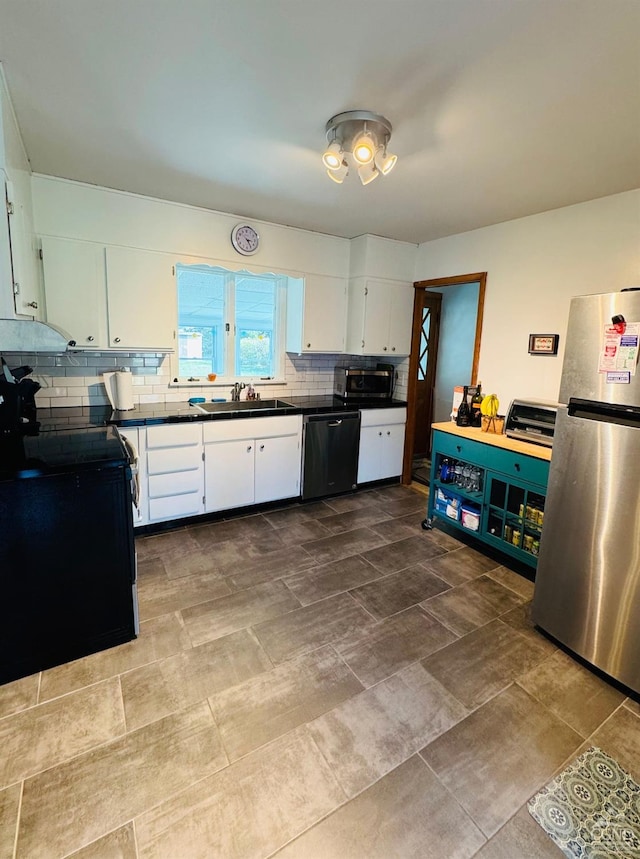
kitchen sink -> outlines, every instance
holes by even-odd
[[[192,404],[191,408],[202,413],[236,412],[241,411],[260,411],[280,409],[292,409],[296,407],[285,401],[278,399],[260,399],[258,400],[250,400],[219,402],[209,402]]]

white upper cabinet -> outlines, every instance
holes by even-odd
[[[18,172],[16,183],[7,179],[6,188],[8,234],[12,275],[12,286],[15,314],[19,317],[28,316],[39,320],[44,318],[43,306],[31,214],[31,208],[29,199],[28,174]]]
[[[176,324],[176,290],[172,255],[127,248],[105,247],[101,244],[67,239],[42,237],[42,251],[47,320],[67,332],[81,349],[155,349],[168,352],[174,348]]]
[[[0,192],[2,211],[0,219],[0,318],[33,318],[37,320],[44,318],[35,236],[33,226],[33,210],[31,186],[31,171],[8,92],[0,62]]]
[[[114,348],[148,348],[169,351],[175,349],[175,334],[177,326],[177,303],[175,273],[172,255],[143,250],[115,247],[106,247],[106,273],[109,331],[109,347]]]
[[[346,351],[350,354],[400,356],[410,355],[411,345],[414,291],[412,285],[387,280],[359,277],[351,280],[349,286]]]
[[[299,279],[290,278],[287,293],[287,312],[286,351],[299,354],[304,353],[343,353],[345,349],[345,339],[347,292],[347,281],[343,278],[315,275],[310,275]]]
[[[79,347],[101,349],[108,348],[107,314],[105,275],[105,250],[103,246],[88,242],[47,237],[42,238],[42,255],[46,301],[47,321],[62,328]]]

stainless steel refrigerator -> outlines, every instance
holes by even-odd
[[[585,660],[632,689],[640,693],[640,370],[636,371],[638,330],[640,326],[640,289],[577,297],[571,303],[559,399],[563,406],[558,410],[533,603],[533,621]]]

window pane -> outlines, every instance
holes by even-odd
[[[250,276],[248,277],[238,274],[235,280],[235,322],[236,330],[235,353],[235,375],[248,377],[275,376],[276,278]]]
[[[178,266],[177,271],[178,297],[178,361],[180,377],[202,377],[210,373],[225,374],[225,340],[224,323],[225,287],[226,277],[225,273],[211,269]]]

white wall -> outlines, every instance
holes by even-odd
[[[486,271],[487,278],[479,371],[485,393],[495,392],[501,399],[501,412],[506,409],[510,400],[516,396],[557,400],[570,298],[576,295],[615,291],[631,285],[640,285],[640,189],[425,243],[418,248],[414,280],[420,280]],[[529,333],[560,333],[559,357],[535,357],[528,354]]]
[[[32,179],[36,234],[64,237],[115,245],[167,252],[236,264],[241,260],[249,269],[252,264],[285,273],[316,274],[347,277],[349,272],[349,240],[254,220],[261,237],[261,250],[249,258],[242,257],[231,248],[230,235],[232,228],[243,219],[233,215],[60,179],[34,174]]]
[[[37,234],[174,253],[182,258],[203,259],[228,265],[300,275],[317,274],[347,278],[349,274],[350,240],[253,220],[261,235],[261,251],[247,259],[231,249],[230,238],[231,228],[241,220],[237,216],[41,175],[34,175],[32,179]],[[168,388],[171,376],[168,356],[136,354],[114,356],[107,353],[75,353],[67,355],[28,355],[28,363],[35,368],[34,377],[43,385],[38,397],[38,405],[74,406],[106,403],[101,373],[116,366],[129,366],[134,374],[134,401],[141,403],[183,401],[188,396],[229,396],[227,388]],[[335,365],[371,365],[375,360],[342,355],[286,355],[284,385],[256,386],[264,396],[291,396],[332,394]],[[386,268],[410,281],[416,247],[397,242],[386,244],[387,254],[399,259],[399,272],[390,261]],[[9,356],[15,364],[24,362],[19,354]],[[374,253],[380,253],[377,240],[372,246]]]

